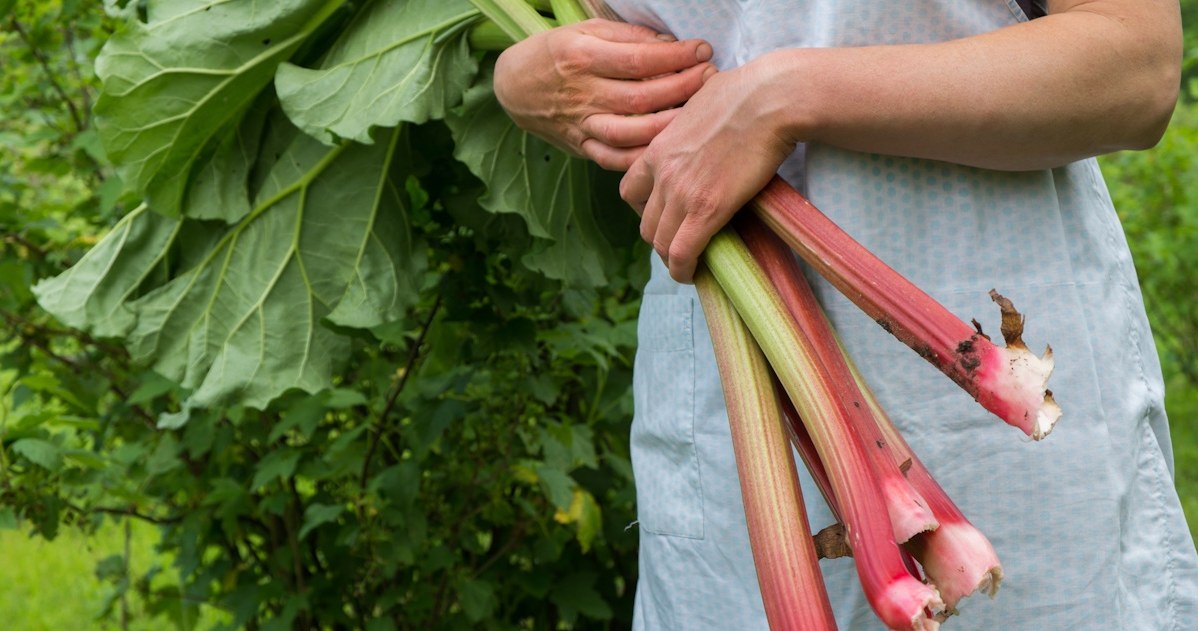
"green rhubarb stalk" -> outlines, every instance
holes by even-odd
[[[621,17],[602,0],[579,0],[588,16],[613,21],[621,21]]]
[[[861,438],[871,463],[875,468],[886,502],[896,542],[903,543],[918,533],[936,529],[937,522],[924,500],[909,483],[885,444],[869,409],[863,405],[864,399],[845,361],[835,335],[790,249],[758,219],[749,213],[736,217],[734,226],[784,305],[799,330],[811,343],[813,351],[827,371],[826,377],[847,413],[853,428]]]
[[[848,414],[812,344],[792,322],[782,302],[740,238],[729,229],[724,229],[712,239],[702,257],[758,342],[799,413],[826,470],[842,514],[847,537],[865,595],[879,618],[891,629],[902,631],[924,631],[939,628],[932,614],[944,606],[934,588],[915,579],[907,569],[887,515],[886,503],[864,445],[848,419]]]
[[[468,44],[472,50],[481,51],[503,51],[514,43],[513,38],[509,35],[493,20],[486,19],[471,27],[468,37]]]
[[[775,177],[750,204],[767,225],[782,237],[803,259],[883,327],[949,376],[987,409],[1036,440],[1046,436],[1062,414],[1046,385],[1053,368],[1051,347],[1039,358],[1029,351],[1021,339],[1023,319],[1010,302],[992,290],[990,295],[1002,310],[1002,332],[1007,345],[1005,349],[992,343],[976,323],[971,327],[863,247],[779,177]]]
[[[496,23],[514,41],[519,41],[538,33],[550,30],[552,25],[524,0],[471,0],[472,4],[482,12],[484,16]]]
[[[700,268],[695,277],[695,285],[701,300],[713,342],[725,398],[753,556],[767,618],[771,629],[807,631],[834,630],[836,625],[818,564],[817,553],[810,533],[797,476],[769,366],[753,338],[709,271]]]
[[[585,9],[581,6],[577,0],[550,0],[550,3],[554,17],[560,24],[564,25],[584,21],[589,17]]]

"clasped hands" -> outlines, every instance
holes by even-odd
[[[508,48],[496,63],[494,87],[497,98],[518,126],[577,156],[589,159],[609,170],[625,171],[619,193],[641,215],[640,234],[662,258],[675,281],[690,282],[699,256],[711,237],[766,184],[796,144],[779,131],[776,108],[772,104],[768,65],[754,62],[721,73],[710,63],[712,47],[702,40],[677,40],[642,26],[599,20],[590,20],[537,34]]]

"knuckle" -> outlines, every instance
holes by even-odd
[[[626,160],[617,155],[604,155],[593,159],[603,169],[614,172],[620,172],[627,169]]]
[[[598,157],[594,141],[573,129],[568,136],[569,141],[568,145],[573,151],[574,155],[584,157],[595,161]]]
[[[655,236],[653,228],[648,222],[642,221],[640,225],[640,233],[642,240],[653,245],[656,250],[657,246],[655,242]]]
[[[588,121],[588,126],[592,136],[608,144],[613,144],[613,141],[617,140],[617,131],[611,119],[598,117],[591,117]]]
[[[626,174],[621,180],[619,188],[620,195],[623,200],[634,207],[639,209],[647,203],[647,191],[643,190],[640,182],[629,174]]]
[[[632,75],[641,76],[645,75],[648,64],[647,56],[644,51],[639,47],[628,51],[623,61],[626,70]]]
[[[566,43],[556,48],[553,56],[554,66],[560,76],[569,76],[580,74],[590,66],[590,57],[582,47],[572,43]]]
[[[643,89],[638,87],[627,91],[624,98],[624,105],[628,112],[638,114],[646,114],[652,112],[652,102],[647,92]]]
[[[688,247],[676,240],[673,243],[669,244],[666,251],[671,262],[676,262],[684,266],[691,258],[691,253]]]
[[[710,188],[696,188],[688,197],[688,213],[697,219],[706,220],[715,216],[719,206],[718,201],[718,197]]]
[[[639,200],[632,199],[632,186],[627,177],[621,180],[619,187],[619,195],[625,202],[636,207]]]

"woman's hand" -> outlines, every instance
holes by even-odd
[[[716,69],[707,62],[713,53],[709,44],[700,40],[677,41],[643,26],[601,20],[590,20],[537,34],[508,48],[496,62],[494,88],[498,100],[518,126],[573,154],[593,160],[606,169],[625,171],[657,134],[676,116],[675,107],[690,99]]]
[[[777,77],[768,55],[742,67],[712,76],[698,93],[678,112],[669,126],[659,134],[627,172],[621,183],[621,197],[641,213],[641,236],[659,253],[676,282],[690,282],[699,256],[712,236],[745,204],[764,187],[798,142],[786,135],[779,114],[786,106],[785,86],[794,86],[793,80]]]

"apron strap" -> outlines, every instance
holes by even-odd
[[[1019,5],[1029,20],[1045,16],[1046,14],[1045,10],[1041,8],[1040,3],[1034,2],[1031,0],[1017,0]]]

